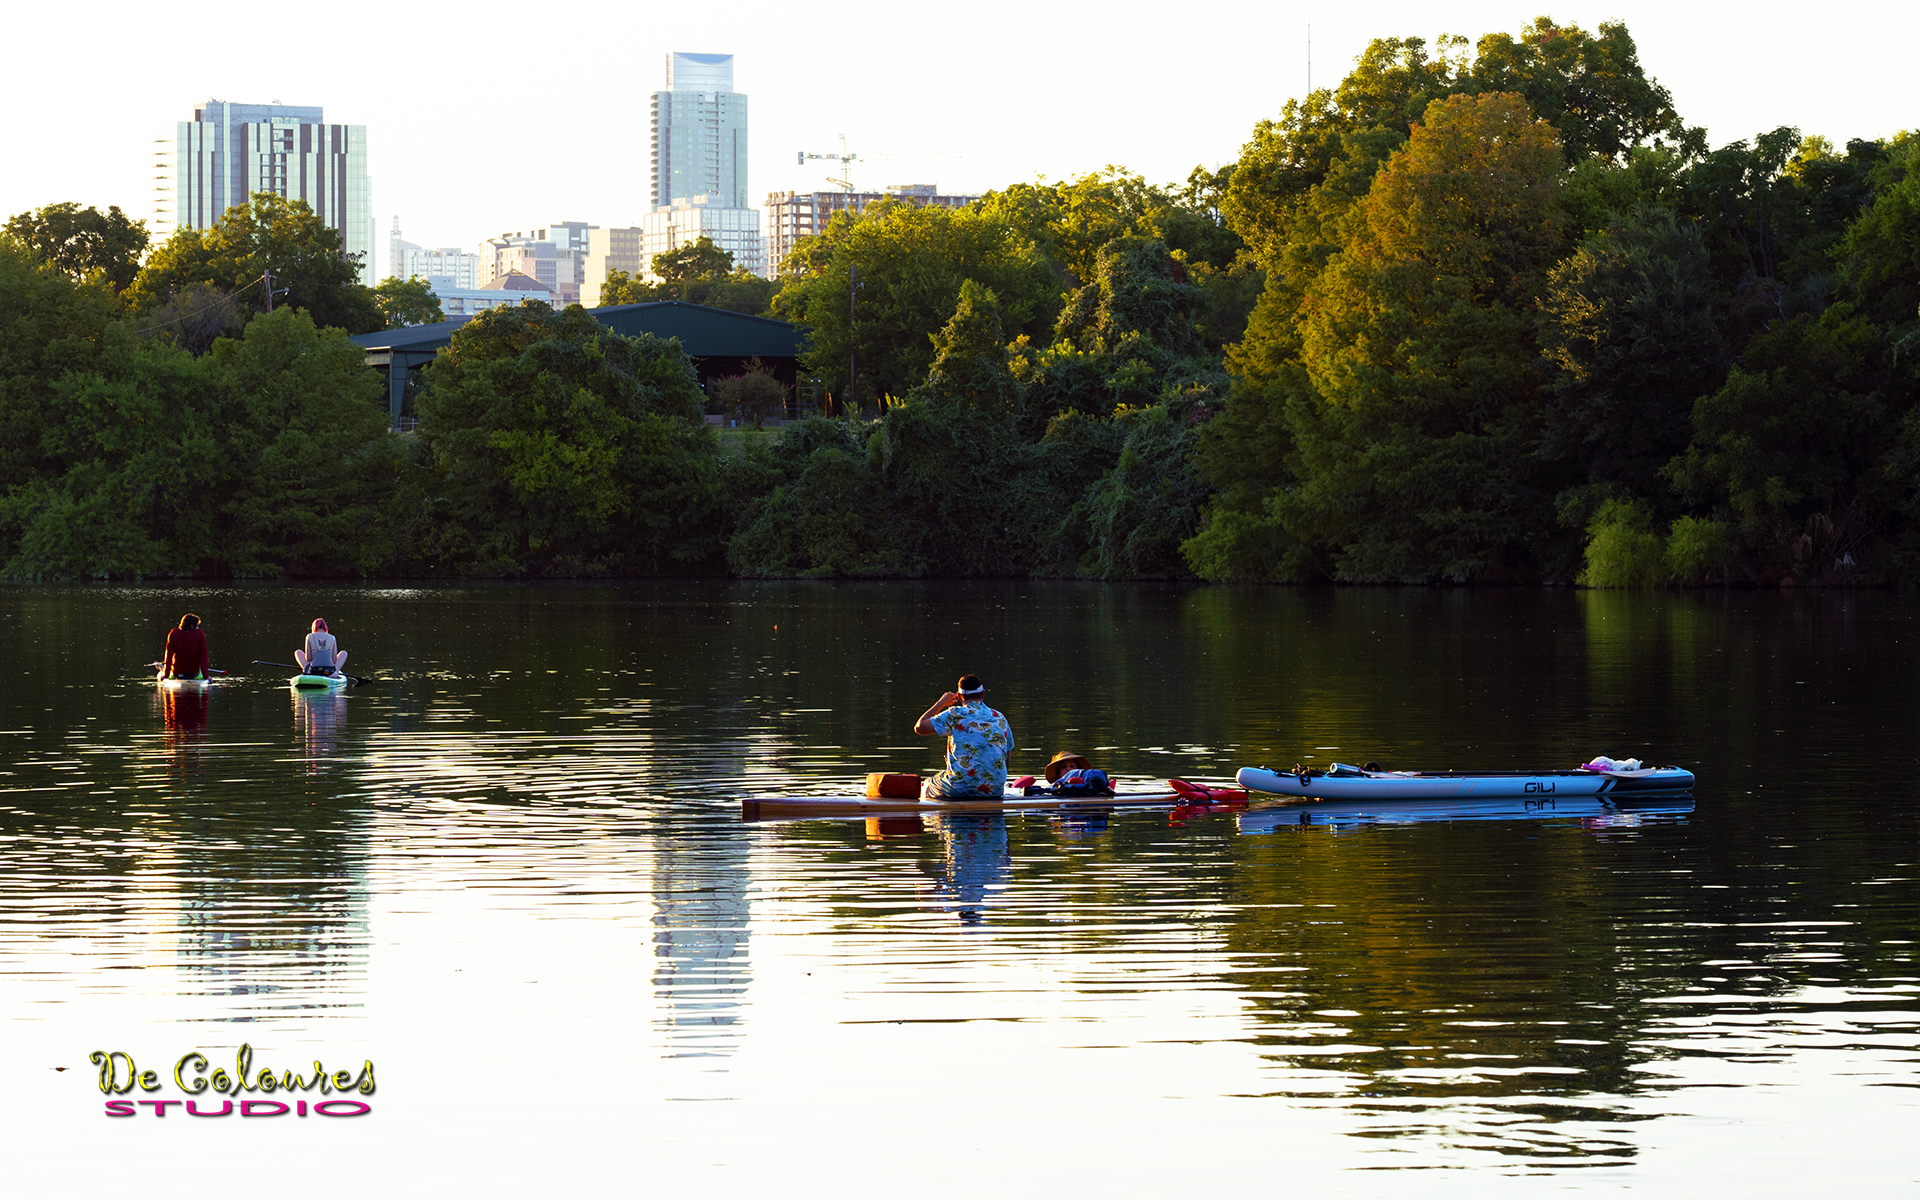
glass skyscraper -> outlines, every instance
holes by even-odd
[[[678,199],[737,208],[749,207],[748,168],[748,97],[733,90],[733,55],[668,53],[666,63],[667,89],[652,95],[652,208],[668,208]]]
[[[375,285],[375,229],[367,171],[366,126],[325,124],[321,107],[234,103],[215,100],[195,109],[193,120],[176,123],[175,228],[209,228],[228,210],[258,192],[271,192],[291,200],[304,200],[324,222],[341,232],[344,252],[358,256],[362,283]]]
[[[643,278],[652,278],[651,256],[677,249],[704,235],[733,256],[735,265],[764,275],[766,268],[759,211],[749,205],[747,96],[733,90],[733,55],[673,52],[666,59],[666,89],[652,96],[652,162],[650,211],[642,218],[639,251]]]

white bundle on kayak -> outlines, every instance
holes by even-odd
[[[1636,758],[1616,760],[1606,756],[1598,756],[1582,765],[1582,769],[1607,772],[1638,771],[1643,769],[1641,761]]]

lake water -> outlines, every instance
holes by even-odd
[[[232,1186],[282,1196],[835,1195],[1169,1196],[1213,1189],[1384,1197],[1624,1190],[1656,1195],[1893,1195],[1920,1182],[1920,971],[1919,602],[1881,593],[1606,594],[1565,590],[1294,590],[1040,584],[669,584],[613,587],[17,587],[0,590],[16,666],[0,710],[0,1042],[11,1195],[197,1195]],[[1356,822],[1230,812],[1174,823],[1167,812],[744,823],[743,795],[849,791],[868,770],[934,770],[936,745],[911,734],[915,717],[967,670],[980,672],[1021,740],[1020,772],[1073,748],[1124,779],[1228,779],[1237,764],[1379,760],[1389,767],[1566,767],[1600,753],[1688,765],[1701,779],[1691,803],[1475,819]],[[244,1043],[256,1070],[375,1069],[365,1115],[202,1118],[149,1104],[109,1118],[90,1053],[122,1052],[158,1078],[121,1100],[182,1100],[173,1066],[193,1050],[230,1072]],[[216,664],[235,671],[206,698],[160,693],[143,667],[184,610],[205,618]],[[373,683],[321,697],[291,693],[279,668],[320,614]]]

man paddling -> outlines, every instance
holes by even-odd
[[[1007,775],[1007,758],[1015,748],[1015,740],[1005,716],[984,703],[984,686],[977,676],[969,673],[958,680],[957,691],[945,693],[915,724],[915,733],[921,736],[945,735],[948,739],[945,770],[926,779],[922,789],[922,798],[1000,798],[1004,794]]]

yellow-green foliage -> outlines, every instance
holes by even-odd
[[[1602,505],[1588,526],[1589,538],[1585,554],[1586,567],[1575,577],[1578,584],[1598,588],[1658,587],[1667,581],[1669,572],[1665,538],[1652,528],[1652,518],[1643,506],[1631,501],[1613,500]]]

